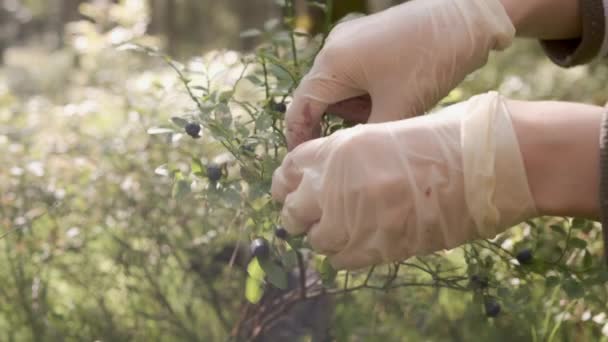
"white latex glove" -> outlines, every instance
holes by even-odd
[[[361,125],[338,132],[331,136],[306,142],[288,154],[273,178],[272,193],[274,198],[284,203],[282,217],[285,228],[292,234],[307,233],[310,244],[319,252],[328,255],[334,267],[352,269],[393,261],[455,247],[471,240],[493,237],[505,229],[536,215],[535,203],[529,188],[521,153],[508,110],[502,97],[496,93],[488,93],[446,108],[437,113],[396,122]]]
[[[354,121],[375,123],[401,119],[421,114],[432,107],[471,72],[485,64],[491,49],[502,50],[510,45],[516,32],[499,0],[414,0],[376,14],[341,23],[332,31],[309,73],[304,78],[294,94],[294,99],[286,115],[288,144],[290,149],[307,140],[318,137],[319,126],[322,116],[330,104],[330,112]]]

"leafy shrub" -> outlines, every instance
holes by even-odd
[[[389,340],[598,340],[605,332],[605,283],[607,276],[602,259],[601,231],[594,222],[567,218],[540,218],[515,227],[491,241],[477,241],[451,251],[354,272],[336,272],[300,238],[277,238],[274,233],[279,226],[279,207],[269,197],[272,173],[286,153],[283,132],[284,106],[323,42],[323,35],[314,37],[295,31],[290,3],[285,6],[286,19],[269,21],[263,29],[246,31],[243,36],[259,36],[264,42],[252,53],[212,52],[181,64],[148,45],[155,40],[134,32],[129,43],[116,48],[109,35],[100,34],[85,24],[73,25],[74,39],[88,39],[95,48],[71,51],[81,63],[69,70],[72,76],[61,92],[25,96],[0,85],[1,149],[0,223],[6,230],[0,242],[3,251],[0,257],[0,337],[4,340],[194,340],[209,341],[254,338],[270,340],[278,327],[289,327],[292,333],[313,335],[322,325],[315,321],[303,330],[291,327],[310,315],[326,318],[332,336],[339,341],[383,338]],[[442,104],[458,101],[485,90],[497,89],[509,96],[527,99],[552,98],[602,103],[607,100],[602,88],[608,69],[601,64],[564,71],[552,66],[530,42],[519,42],[513,49],[493,59],[450,94]],[[251,260],[248,245],[256,239],[264,239],[270,250]],[[323,130],[328,135],[345,124],[328,115]],[[192,139],[184,128],[191,123],[201,127],[200,138]]]

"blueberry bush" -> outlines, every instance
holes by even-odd
[[[280,206],[271,200],[269,191],[273,172],[286,154],[283,119],[293,91],[310,66],[334,22],[331,2],[311,4],[325,15],[317,35],[298,29],[296,8],[291,1],[277,1],[283,15],[241,33],[243,39],[255,39],[259,45],[251,52],[217,50],[179,61],[165,53],[158,39],[140,30],[147,12],[132,17],[132,2],[115,3],[111,14],[87,11],[89,20],[68,24],[68,46],[41,59],[38,51],[15,50],[5,55],[6,63],[0,70],[0,234],[0,339],[9,341],[100,340],[123,341],[258,341],[461,340],[506,341],[607,340],[606,272],[600,228],[596,222],[563,217],[545,217],[520,224],[491,240],[474,242],[458,248],[356,272],[336,271],[300,237],[289,237],[279,221]],[[601,64],[561,70],[545,59],[535,42],[521,41],[503,54],[492,56],[487,66],[469,77],[437,106],[443,106],[492,89],[519,99],[558,99],[604,104],[608,98],[604,91],[608,68]],[[327,112],[322,133],[328,135],[348,125]]]

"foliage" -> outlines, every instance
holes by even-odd
[[[321,256],[312,254],[303,238],[275,238],[280,208],[268,195],[272,174],[284,155],[283,108],[323,42],[323,34],[312,37],[294,29],[293,8],[286,4],[284,20],[271,20],[262,28],[245,31],[243,36],[260,36],[264,42],[251,54],[217,50],[181,63],[148,46],[157,42],[127,22],[114,23],[127,32],[128,44],[88,23],[71,24],[72,47],[35,64],[15,51],[0,76],[0,160],[4,166],[0,172],[0,222],[3,232],[0,241],[0,340],[183,340],[222,341],[236,334],[235,326],[255,330],[238,322],[266,308],[264,298],[285,286],[292,290],[289,305],[331,296],[332,334],[339,341],[383,338],[389,340],[598,340],[607,334],[605,282],[608,278],[602,257],[601,231],[595,223],[578,219],[551,217],[523,223],[490,241],[476,241],[462,248],[357,272],[335,272]],[[603,104],[607,99],[603,90],[608,68],[601,64],[561,71],[549,63],[532,42],[520,42],[504,54],[492,57],[487,66],[467,79],[439,105],[444,105],[493,88],[521,99],[563,99]],[[238,247],[263,237],[271,247],[268,258],[248,258]],[[502,311],[496,318],[486,318],[484,306],[489,300],[499,303]],[[194,122],[203,128],[200,139],[190,139],[183,127]],[[328,115],[325,124],[325,135],[341,128],[343,123]],[[523,250],[532,250],[532,262],[520,264],[516,256]],[[289,315],[291,306],[275,306],[278,314]],[[221,170],[220,180],[208,179],[216,166]],[[312,282],[301,281],[315,270],[319,272]],[[55,74],[70,74],[68,79],[50,77]]]

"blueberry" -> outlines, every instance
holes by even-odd
[[[285,113],[287,109],[285,103],[280,102],[282,103],[275,103],[272,105],[272,109],[277,112],[281,113]]]
[[[516,258],[521,265],[529,264],[532,263],[533,255],[531,250],[529,249],[522,249],[516,256]]]
[[[470,286],[475,289],[483,289],[488,287],[489,283],[487,276],[481,275],[483,276],[477,275],[472,275],[470,278]]]
[[[220,180],[222,176],[222,171],[220,167],[218,165],[212,164],[213,165],[208,165],[206,170],[207,174],[207,178],[212,182],[216,182]]]
[[[255,153],[256,144],[243,144],[245,145],[241,145],[241,148],[244,153],[250,153],[248,154]]]
[[[267,259],[270,254],[270,249],[266,240],[262,238],[257,238],[251,242],[250,249],[251,253],[253,257],[257,257],[259,259]]]
[[[489,298],[487,299],[486,299],[484,304],[485,308],[485,312],[487,317],[496,317],[500,314],[501,310],[501,305],[494,300],[495,299]]]
[[[201,129],[199,124],[195,123],[189,123],[185,126],[185,130],[187,134],[193,138],[199,138]]]
[[[283,240],[287,239],[288,235],[288,233],[286,229],[282,227],[278,227],[275,231],[275,236],[280,239]]]

